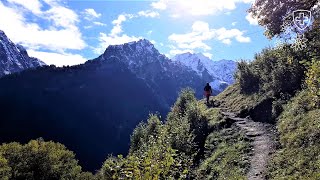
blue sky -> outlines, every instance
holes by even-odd
[[[252,59],[255,53],[260,51],[265,47],[274,45],[273,41],[269,41],[263,34],[263,28],[257,25],[256,21],[246,11],[250,6],[253,0],[164,0],[148,1],[134,0],[128,1],[92,0],[72,0],[68,1],[62,0],[0,0],[0,29],[4,31],[13,42],[24,45],[31,55],[39,58],[48,64],[54,64],[58,66],[79,64],[84,62],[88,59],[92,59],[102,54],[108,45],[121,44],[143,38],[150,40],[161,53],[170,57],[183,52],[203,53],[214,60],[227,59],[235,60],[244,59]]]

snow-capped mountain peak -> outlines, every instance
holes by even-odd
[[[8,74],[21,71],[28,68],[36,68],[34,67],[45,65],[43,62],[36,58],[30,57],[29,56],[26,49],[23,46],[14,44],[6,35],[4,32],[0,30],[0,77]]]
[[[159,84],[155,82],[165,78],[172,78],[178,74],[186,74],[182,81],[189,81],[196,84],[197,83],[202,87],[202,82],[213,82],[214,87],[219,92],[224,89],[220,88],[233,83],[233,75],[236,66],[236,62],[224,60],[218,61],[214,61],[199,52],[198,54],[186,53],[175,56],[172,60],[159,53],[159,52],[151,42],[145,39],[142,39],[137,41],[127,43],[120,45],[112,45],[107,48],[102,56],[99,57],[99,60],[108,62],[113,61],[119,61],[121,62],[138,77],[142,79],[149,79],[152,83]],[[195,82],[197,78],[198,82]]]
[[[234,81],[233,75],[236,69],[236,62],[231,60],[224,60],[214,61],[207,57],[201,53],[193,54],[188,52],[188,53],[179,54],[173,57],[172,60],[180,63],[188,67],[197,72],[198,75],[202,76],[208,73],[212,78],[212,82],[214,79],[215,81],[214,85],[217,82],[225,82],[228,84],[232,84]]]

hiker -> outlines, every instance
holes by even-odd
[[[206,101],[208,105],[209,103],[209,98],[212,93],[212,89],[210,85],[209,84],[208,82],[204,88],[204,93],[206,97]]]

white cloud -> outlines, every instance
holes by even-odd
[[[123,32],[122,27],[122,23],[126,21],[128,16],[128,18],[132,18],[132,15],[120,14],[122,15],[119,15],[117,19],[113,21],[112,22],[112,23],[114,26],[112,30],[111,31],[110,36],[115,36]]]
[[[210,58],[211,60],[213,56],[211,53],[210,53],[203,53],[203,55]]]
[[[101,14],[96,12],[94,9],[88,8],[90,9],[85,9],[84,11],[85,19],[90,20],[101,17]]]
[[[19,7],[9,7],[5,6],[1,1],[0,4],[0,16],[5,18],[0,18],[0,29],[4,31],[12,41],[34,49],[39,49],[39,48],[52,50],[57,51],[63,51],[67,49],[79,50],[84,48],[86,45],[82,38],[82,35],[77,26],[78,18],[77,14],[73,11],[63,6],[54,0],[45,0],[46,3],[49,3],[49,9],[46,11],[42,11],[38,14],[34,14],[30,9],[29,13],[36,16],[38,19],[52,25],[47,29],[43,28],[38,24],[27,20]]]
[[[153,31],[151,30],[147,32],[147,35],[151,35]]]
[[[229,30],[225,28],[214,29],[210,29],[209,24],[205,22],[201,21],[197,21],[193,23],[191,32],[183,34],[172,34],[168,37],[169,41],[173,42],[175,44],[172,48],[171,46],[170,48],[175,51],[170,51],[170,53],[175,53],[181,51],[200,50],[205,52],[211,50],[211,48],[207,43],[206,45],[206,41],[212,40],[216,40],[220,41],[225,44],[229,45],[233,42],[230,40],[234,39],[239,42],[243,43],[247,43],[251,41],[250,37],[246,37],[244,36],[244,32],[237,29],[229,29]]]
[[[156,9],[161,10],[165,10],[167,7],[167,1],[165,0],[158,0],[160,1],[151,3],[151,6]]]
[[[202,1],[196,0],[177,0],[173,1],[165,0],[159,0],[156,2],[151,3],[151,5],[154,9],[163,10],[169,10],[172,15],[173,13],[173,17],[185,17],[181,15],[184,14],[184,15],[189,14],[194,16],[211,15],[227,10],[227,11],[234,10],[236,7],[236,3],[251,3],[255,0],[220,0],[200,0]]]
[[[106,24],[101,22],[96,21],[92,23],[96,25],[99,26],[108,26]]]
[[[138,12],[139,17],[140,16],[147,17],[151,17],[152,18],[160,16],[161,15],[157,12],[148,10],[146,11],[142,11]]]
[[[224,28],[220,28],[220,29],[213,30],[215,31],[215,34],[217,39],[222,41],[222,40],[235,38],[238,42],[245,43],[247,43],[251,41],[250,37],[246,37],[242,35],[245,33],[237,29],[232,29],[228,30]]]
[[[251,41],[250,37],[245,37],[241,35],[237,35],[236,38],[237,41],[241,43],[247,43],[251,42]]]
[[[137,41],[143,37],[130,36],[126,34],[123,34],[122,23],[126,22],[128,20],[133,18],[144,17],[152,17],[150,18],[156,17],[159,15],[158,13],[154,14],[154,12],[150,11],[141,11],[137,13],[139,14],[120,14],[117,19],[113,20],[112,23],[114,25],[109,34],[104,33],[100,33],[99,40],[100,42],[97,48],[94,48],[94,53],[99,54],[103,53],[106,48],[110,45],[118,45],[123,44],[128,42]],[[152,34],[152,31],[149,31],[148,34]],[[157,43],[154,41],[150,41],[154,44]]]
[[[82,37],[82,35],[77,25],[79,21],[78,15],[72,10],[67,7],[59,0],[28,0],[28,2],[21,0],[7,0],[7,5],[0,1],[0,16],[6,18],[0,18],[0,27],[14,43],[18,43],[29,48],[28,53],[32,56],[39,58],[48,64],[54,64],[58,66],[67,65],[72,65],[82,63],[86,61],[82,56],[66,53],[67,50],[81,50],[87,46]],[[49,26],[46,28],[42,26],[44,24]],[[45,10],[41,9],[46,6]],[[30,16],[33,18],[25,18]],[[44,51],[51,51],[49,53]]]
[[[85,29],[89,29],[95,27],[93,26],[94,25],[98,26],[106,26],[106,24],[98,21],[96,19],[100,18],[102,14],[101,13],[97,13],[94,9],[90,8],[86,9],[82,12],[82,14],[84,18],[85,19],[92,22],[93,21],[93,25],[92,25],[90,25],[84,26]],[[95,20],[97,21],[94,21]]]
[[[258,25],[258,19],[254,18],[253,17],[251,13],[248,13],[245,18],[247,19],[247,20],[250,24],[251,25],[256,25],[254,26]]]
[[[232,24],[230,25],[234,26],[238,23],[236,22],[232,22]]]
[[[77,29],[76,23],[79,22],[78,15],[72,10],[68,8],[64,7],[60,5],[56,5],[58,6],[53,6],[47,11],[42,14],[45,16],[45,17],[53,22],[55,26],[59,27],[68,28],[72,28]]]
[[[40,14],[41,12],[40,8],[41,10],[42,4],[38,1],[40,0],[28,0],[27,4],[25,0],[8,0],[8,2],[15,4],[20,5],[27,9],[36,14]]]
[[[90,25],[88,26],[84,26],[84,29],[89,29],[94,27]]]
[[[169,56],[171,57],[175,55],[179,54],[188,53],[186,52],[194,53],[194,51],[190,49],[186,49],[182,50],[178,49],[171,49],[169,52]]]
[[[209,30],[209,24],[205,22],[201,21],[197,21],[193,23],[192,28],[193,32],[200,32],[198,33],[204,32],[208,32]]]
[[[231,40],[229,39],[224,39],[223,38],[222,43],[229,45],[231,44]]]
[[[48,65],[55,64],[53,65],[59,66],[59,67],[68,65],[70,66],[75,65],[82,64],[87,61],[85,58],[79,55],[75,54],[63,53],[45,52],[30,50],[28,50],[28,54],[33,57],[36,57],[40,59]]]
[[[108,35],[104,33],[100,33],[100,35],[99,39],[100,43],[98,47],[93,49],[96,54],[102,54],[109,45],[118,45],[123,44],[128,42],[137,41],[140,39],[142,39],[142,37],[129,36],[125,34],[121,35],[115,34],[117,35]]]

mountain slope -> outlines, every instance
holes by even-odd
[[[26,50],[23,46],[19,45],[15,45],[5,34],[4,32],[0,30],[0,77],[8,74],[21,71],[25,69],[38,67],[39,66],[45,65],[43,62],[36,58],[30,57],[29,56]]]
[[[42,137],[46,140],[52,140],[61,142],[76,153],[81,163],[85,168],[93,171],[97,169],[106,156],[110,153],[118,154],[119,153],[126,154],[128,148],[129,136],[135,126],[141,121],[146,118],[150,112],[159,112],[164,115],[166,111],[162,106],[154,97],[151,90],[142,80],[138,78],[119,61],[110,60],[110,63],[102,63],[98,61],[91,61],[86,64],[67,68],[57,68],[53,66],[47,66],[32,70],[23,71],[19,74],[14,74],[3,77],[0,81],[0,112],[1,116],[0,127],[0,131],[1,143],[13,141],[26,142],[35,138]]]
[[[108,154],[127,153],[130,135],[134,127],[141,121],[147,118],[148,114],[158,112],[163,116],[168,112],[182,88],[190,87],[194,89],[198,97],[202,97],[203,87],[208,80],[189,68],[171,60],[160,54],[149,41],[145,40],[114,46],[109,46],[104,53],[96,59],[88,61],[84,64],[76,66],[60,68],[53,66],[46,66],[35,69],[27,70],[20,73],[6,76],[0,79],[0,112],[1,116],[0,131],[1,142],[17,141],[24,142],[40,137],[61,142],[76,153],[81,163],[86,169],[95,170]],[[92,147],[96,147],[95,154],[91,153]]]
[[[118,60],[125,63],[132,72],[138,77],[144,80],[147,84],[152,90],[154,94],[159,100],[163,104],[168,108],[174,103],[181,89],[186,87],[190,87],[194,89],[198,98],[202,97],[203,88],[205,84],[210,78],[205,76],[201,77],[196,74],[196,72],[180,64],[169,59],[165,56],[159,53],[152,43],[147,40],[143,39],[136,42],[128,43],[123,45],[109,46],[106,50],[103,55],[97,58],[96,60],[104,62],[108,62],[108,60],[113,59]],[[215,95],[219,92],[215,91]]]
[[[25,142],[40,137],[50,140],[54,140],[62,143],[75,152],[81,163],[86,169],[96,170],[107,155],[111,153],[116,154],[121,153],[126,155],[128,147],[130,134],[135,126],[141,121],[147,118],[148,114],[158,112],[162,115],[166,114],[176,98],[180,89],[190,86],[201,96],[204,82],[195,72],[176,64],[158,52],[148,40],[140,41],[117,46],[109,46],[104,54],[81,65],[62,68],[57,68],[53,66],[46,66],[35,69],[27,70],[20,73],[6,76],[0,79],[0,112],[1,116],[0,127],[1,143],[13,141]],[[96,150],[92,155],[93,146]]]

